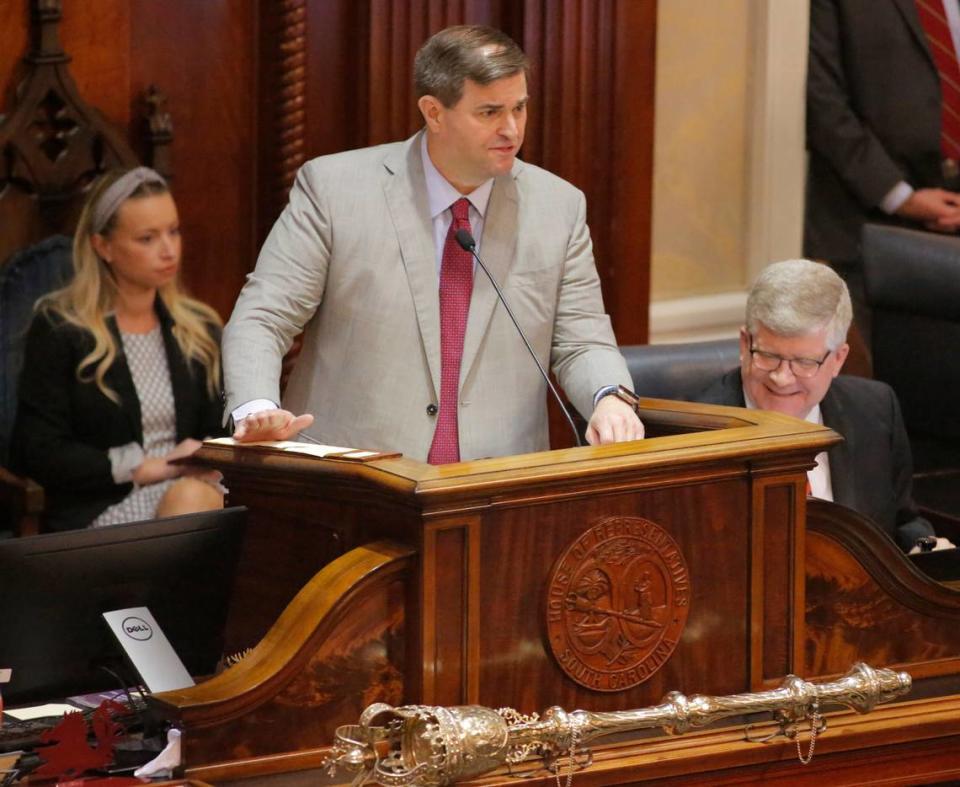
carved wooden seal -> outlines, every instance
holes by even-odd
[[[601,520],[571,544],[553,567],[547,591],[547,624],[550,647],[561,668],[574,682],[597,691],[620,691],[645,682],[669,659],[679,640],[689,612],[690,584],[687,566],[677,544],[665,530],[649,520],[635,517],[612,517]]]

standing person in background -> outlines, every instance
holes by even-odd
[[[129,172],[106,174],[92,189],[81,214],[73,243],[74,276],[66,287],[41,299],[28,332],[13,439],[15,466],[42,484],[47,495],[46,528],[58,530],[106,525],[221,507],[224,499],[217,479],[169,462],[193,454],[204,437],[221,432],[219,317],[210,307],[185,295],[177,282],[182,256],[177,208],[162,176],[142,166]]]
[[[807,92],[807,145],[809,157],[804,238],[804,256],[829,262],[849,284],[860,331],[869,342],[869,319],[864,302],[860,236],[865,222],[896,223],[919,229],[955,233],[960,225],[960,69],[956,55],[960,36],[960,8],[956,0],[811,0]]]
[[[643,437],[628,372],[603,308],[582,193],[556,176],[516,158],[523,141],[527,115],[527,59],[516,43],[500,31],[480,26],[460,26],[437,32],[418,52],[414,67],[418,105],[426,127],[407,141],[318,158],[301,168],[287,206],[268,237],[224,333],[224,359],[227,405],[240,440],[285,439],[312,426],[314,437],[330,444],[398,451],[435,464],[548,449],[546,386],[491,285],[455,237],[458,230],[470,232],[543,366],[551,368],[578,411],[591,417],[586,437],[592,444]],[[301,329],[306,334],[280,410],[280,361]]]

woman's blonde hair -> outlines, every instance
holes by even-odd
[[[117,343],[106,322],[106,316],[114,310],[117,293],[116,281],[111,268],[97,254],[92,244],[94,214],[104,192],[126,172],[119,171],[105,174],[94,184],[81,212],[73,243],[74,277],[65,287],[46,296],[37,304],[37,309],[56,315],[68,323],[89,331],[94,341],[94,347],[80,362],[76,371],[78,379],[83,382],[94,381],[103,393],[116,403],[120,397],[105,383],[105,376],[118,354]],[[220,388],[220,347],[209,328],[222,325],[219,315],[209,306],[188,296],[180,287],[179,276],[159,289],[158,295],[173,321],[172,333],[185,359],[199,362],[206,371],[207,389],[212,398],[218,396]],[[167,185],[159,180],[150,180],[139,185],[127,199],[135,199],[169,192]],[[107,237],[116,228],[119,206],[106,221],[99,234]]]

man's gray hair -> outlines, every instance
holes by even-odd
[[[522,50],[512,39],[501,31],[491,27],[478,25],[462,25],[446,28],[433,35],[418,51],[414,64],[414,79],[417,98],[427,95],[435,96],[445,107],[453,107],[462,97],[465,80],[469,79],[481,85],[487,85],[501,78],[529,72],[529,62]]]
[[[845,342],[852,317],[852,307],[847,285],[828,265],[802,259],[773,263],[762,271],[749,294],[746,309],[746,322],[748,331],[755,336],[760,323],[775,334],[791,337],[804,335],[827,328],[827,348],[833,352]]]

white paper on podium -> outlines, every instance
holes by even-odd
[[[272,448],[286,452],[322,458],[335,454],[339,457],[355,459],[360,459],[376,455],[378,452],[355,449],[348,447],[293,441],[267,441],[239,442],[229,437],[205,440],[206,443],[238,447],[251,446],[260,446]]]
[[[45,704],[14,709],[5,709],[3,713],[21,721],[25,721],[39,718],[58,717],[71,712],[79,712],[79,708],[69,705],[61,703],[49,703]]]

